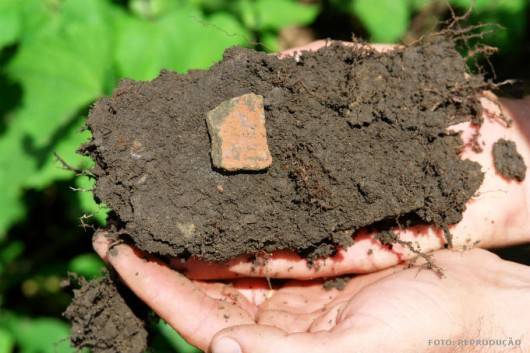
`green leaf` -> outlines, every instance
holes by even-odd
[[[53,35],[61,25],[61,14],[54,5],[52,1],[33,0],[26,0],[22,1],[18,0],[18,5],[20,10],[21,22],[21,33],[20,38],[22,43],[28,43],[33,41],[37,41],[50,35]]]
[[[93,163],[90,159],[81,155],[76,152],[81,144],[89,141],[91,135],[88,130],[80,131],[84,123],[84,118],[78,118],[67,130],[61,133],[61,138],[50,148],[46,148],[41,151],[35,151],[41,166],[38,171],[28,178],[26,185],[37,189],[41,189],[52,182],[58,180],[66,180],[72,178],[76,172],[69,170],[65,170],[65,166],[55,157],[54,152],[69,166],[82,170],[86,169]]]
[[[293,0],[257,0],[255,3],[255,12],[258,16],[258,29],[261,30],[266,30],[265,29],[278,31],[285,27],[295,25],[304,25],[313,22],[319,11],[318,5],[305,5]]]
[[[164,45],[164,40],[161,31],[155,23],[132,17],[124,19],[118,24],[117,33],[117,42],[115,50],[115,55],[119,77],[126,77],[138,80],[151,80],[157,76],[166,58],[161,56]]]
[[[13,352],[14,344],[14,339],[9,332],[4,329],[0,327],[0,353],[11,353]]]
[[[415,11],[421,10],[422,9],[432,4],[432,1],[430,0],[408,0],[409,2],[410,8]]]
[[[233,15],[226,13],[218,13],[205,19],[202,15],[195,17],[186,16],[187,22],[182,15],[180,21],[187,23],[187,26],[182,26],[180,36],[175,36],[175,50],[170,54],[172,58],[178,58],[178,60],[173,59],[174,66],[171,68],[179,72],[185,72],[191,69],[207,69],[222,58],[222,54],[226,48],[236,45],[248,45],[247,38],[250,38],[250,33],[242,27]],[[175,19],[166,22],[165,25],[175,30]],[[194,46],[189,46],[189,38],[193,38],[194,42]]]
[[[102,33],[98,35],[90,32],[87,28],[81,25],[72,25],[65,29],[63,36],[52,37],[45,41],[33,42],[29,45],[23,45],[7,70],[12,77],[20,81],[24,90],[23,107],[18,113],[16,118],[22,121],[22,128],[35,143],[39,147],[50,143],[57,128],[68,123],[81,107],[88,105],[103,93],[105,67],[95,58],[91,58],[90,49],[96,49],[101,38],[105,38],[106,34]],[[104,42],[100,47],[104,49]]]
[[[240,17],[242,22],[245,26],[245,27],[255,31],[258,29],[258,24],[257,13],[256,13],[253,1],[249,0],[240,0],[236,2],[236,9]]]
[[[488,8],[492,6],[493,3],[494,7],[496,3],[499,3],[499,1],[493,0],[476,0],[473,6],[473,11],[480,11],[484,9]],[[450,5],[455,7],[459,7],[465,10],[469,9],[473,3],[473,0],[449,0]]]
[[[106,83],[106,75],[109,68],[108,57],[111,34],[108,27],[102,24],[103,18],[98,18],[96,13],[91,13],[89,5],[102,2],[97,0],[77,1],[70,0],[65,2],[61,18],[62,24],[55,32],[33,41],[23,42],[7,69],[9,75],[20,82],[24,91],[22,107],[14,118],[21,121],[21,126],[37,148],[51,143],[57,129],[71,121],[78,111],[103,94]],[[86,18],[79,19],[81,11],[87,11]],[[84,4],[80,8],[76,8],[71,4]]]
[[[188,56],[187,65],[193,68],[192,65],[196,64],[198,68],[202,68],[206,69],[216,62],[221,60],[223,52],[229,47],[236,45],[245,46],[249,46],[252,39],[250,32],[243,28],[234,16],[225,12],[220,12],[211,16],[204,20],[204,24],[199,27],[194,26],[197,32],[202,32],[202,42],[200,47],[195,47]],[[200,55],[205,52],[205,47],[212,53],[194,62],[193,55]],[[211,41],[207,38],[213,38]]]
[[[96,254],[92,253],[85,253],[77,256],[70,261],[68,265],[68,270],[74,272],[78,273],[86,278],[91,279],[95,278],[101,275],[101,267],[105,266],[103,262]]]
[[[192,4],[197,1],[187,0],[152,0],[148,1],[142,0],[131,0],[128,5],[132,13],[137,15],[140,17],[148,19],[152,19],[160,16],[167,12],[183,7],[184,3],[188,5],[191,5],[196,8],[198,4]]]
[[[39,318],[33,319],[11,315],[7,319],[7,327],[15,339],[16,345],[20,348],[19,353],[68,353],[76,351],[69,346],[70,327],[67,324],[59,320],[52,318]]]
[[[226,14],[217,14],[206,20],[197,9],[189,8],[182,8],[168,13],[154,21],[149,21],[132,17],[120,22],[118,30],[118,42],[116,46],[116,60],[120,76],[132,78],[138,80],[150,80],[156,77],[163,68],[180,72],[185,72],[190,69],[207,68],[220,59],[224,49],[230,46],[244,43],[244,39],[248,34],[239,24],[233,16]]]
[[[479,29],[475,32],[493,30],[493,33],[485,36],[483,42],[500,49],[500,51],[505,53],[513,50],[517,50],[523,41],[526,30],[527,22],[526,12],[527,4],[524,0],[498,1],[485,0],[477,0],[474,6],[469,19],[469,24],[491,24],[492,26]],[[452,6],[459,7],[462,12],[469,8],[471,1],[467,0],[450,0]],[[498,24],[504,28],[498,28],[494,26]]]
[[[79,191],[77,191],[77,195],[81,208],[86,216],[88,217],[85,222],[93,224],[93,220],[103,226],[107,223],[106,222],[107,216],[109,212],[109,209],[104,207],[104,205],[99,205],[95,202],[93,194],[91,191],[94,187],[94,180],[86,176],[82,176],[75,178],[76,186]]]
[[[384,0],[357,0],[352,2],[352,10],[359,18],[371,35],[370,41],[382,43],[396,43],[405,33],[409,24],[409,14],[408,1]]]
[[[8,129],[0,139],[0,196],[0,230],[0,241],[4,239],[9,228],[15,223],[21,220],[25,215],[25,208],[21,200],[23,188],[26,181],[35,171],[37,167],[36,162],[32,156],[27,153],[24,144],[24,136],[15,121],[13,124],[9,125]]]
[[[490,27],[494,30],[494,32],[484,37],[484,42],[485,42],[499,49],[501,53],[505,54],[510,51],[519,49],[518,46],[522,43],[527,24],[526,21],[526,15],[524,11],[515,11],[513,12],[504,10],[506,11],[493,11],[485,13],[479,17],[478,21],[486,23],[492,23],[499,24],[505,28]]]
[[[7,45],[14,43],[18,38],[20,34],[21,30],[21,25],[20,8],[18,0],[3,0],[0,4],[0,49]]]
[[[13,240],[8,242],[4,241],[0,241],[0,278],[1,278],[6,268],[10,266],[11,263],[21,256],[25,248],[24,242],[19,240]],[[4,291],[10,286],[4,278],[2,285]],[[2,295],[0,291],[0,308],[2,305]]]
[[[21,201],[23,190],[30,187],[41,188],[55,180],[69,178],[71,174],[60,170],[54,160],[52,152],[57,149],[70,160],[73,166],[79,167],[83,159],[73,153],[84,137],[74,135],[76,116],[103,93],[109,85],[110,56],[111,38],[108,19],[114,16],[106,0],[99,0],[48,2],[37,0],[27,0],[22,2],[17,1],[22,17],[22,37],[17,52],[8,64],[6,71],[11,78],[21,84],[23,90],[22,107],[15,111],[0,140],[0,240],[4,238],[8,229],[25,216],[25,208]]]
[[[509,14],[514,14],[518,12],[524,12],[527,4],[525,0],[511,0],[507,1],[489,0],[476,0],[474,4],[472,0],[449,0],[449,4],[455,7],[459,7],[463,10],[466,10],[470,8],[473,3],[472,15],[480,17],[486,12],[490,11],[491,12],[499,11],[500,12],[505,12]]]
[[[15,240],[6,244],[2,244],[2,248],[0,248],[0,264],[8,264],[16,260],[23,252],[25,247],[24,242],[19,240]]]
[[[277,52],[279,49],[278,36],[274,33],[269,31],[265,31],[261,33],[261,41],[264,45],[268,52]]]
[[[23,131],[19,126],[19,121],[14,121],[0,138],[0,195],[0,241],[4,239],[10,227],[25,217],[25,208],[21,199],[25,188],[43,188],[55,180],[66,180],[72,178],[74,172],[62,170],[62,166],[52,153],[55,149],[61,157],[72,166],[83,169],[91,163],[90,159],[79,155],[75,152],[81,143],[87,140],[89,132],[77,133],[79,124],[73,124],[56,145],[42,150],[36,149]],[[81,193],[82,207],[86,213],[98,213],[102,214],[96,218],[101,224],[106,217],[106,212],[99,212],[99,207],[96,206],[91,193],[85,192]],[[82,189],[90,189],[93,187],[85,182],[79,182],[78,187]]]

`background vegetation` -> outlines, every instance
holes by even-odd
[[[320,38],[349,39],[352,34],[376,42],[409,42],[434,29],[451,16],[446,1],[421,0],[127,0],[0,0],[0,353],[19,352],[25,353],[72,352],[68,341],[69,327],[60,316],[72,297],[69,292],[61,289],[61,280],[70,270],[88,277],[98,276],[102,262],[91,252],[90,239],[93,231],[90,227],[104,225],[106,210],[95,205],[90,192],[91,180],[65,168],[53,152],[72,168],[89,169],[92,162],[76,154],[77,147],[90,138],[89,132],[81,130],[90,106],[99,97],[111,94],[119,79],[127,77],[139,80],[151,80],[164,68],[184,73],[189,69],[206,68],[219,60],[225,48],[236,45],[274,51]],[[505,27],[484,38],[487,45],[499,47],[501,52],[493,60],[501,78],[528,78],[530,45],[528,31],[530,0],[477,0],[468,23],[495,22]],[[154,352],[193,352],[167,325],[160,323]],[[463,14],[469,7],[471,0],[448,0],[458,13]],[[527,70],[509,71],[519,65]]]

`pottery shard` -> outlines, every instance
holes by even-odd
[[[223,102],[216,108],[207,113],[207,124],[211,140],[211,152],[212,162],[215,167],[230,171],[239,171],[244,170],[255,171],[264,169],[271,165],[272,159],[268,146],[265,124],[265,119],[262,96],[250,93]]]

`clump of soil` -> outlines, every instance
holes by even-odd
[[[281,60],[275,56],[240,48],[225,51],[224,60],[206,71],[192,71],[185,75],[165,71],[152,82],[122,81],[112,97],[99,100],[91,110],[87,125],[94,139],[80,149],[97,163],[92,173],[98,178],[94,192],[98,201],[107,204],[113,211],[121,233],[130,235],[139,248],[148,252],[181,257],[196,256],[207,260],[222,261],[238,255],[283,249],[292,249],[306,256],[325,256],[334,252],[337,246],[347,246],[358,229],[376,223],[389,225],[422,223],[444,228],[460,221],[467,201],[481,185],[484,176],[479,164],[457,157],[464,143],[457,133],[449,132],[448,126],[466,120],[478,121],[481,110],[478,95],[487,85],[480,76],[466,76],[465,62],[454,48],[453,40],[435,36],[428,42],[381,53],[368,49],[354,49],[333,42],[319,51]],[[209,137],[205,120],[207,113],[222,102],[250,92],[264,97],[267,137],[273,163],[266,171],[226,173],[212,167]]]
[[[500,139],[494,143],[493,148],[494,165],[497,172],[509,179],[514,179],[520,182],[524,180],[526,172],[526,166],[522,157],[518,152],[516,148],[516,144],[512,141],[504,139]]]
[[[326,280],[323,284],[323,288],[328,291],[330,291],[334,289],[339,290],[343,290],[351,279],[351,277],[349,276],[340,276],[342,277],[337,277]]]
[[[113,353],[117,352],[128,353],[140,353],[146,351],[148,332],[146,327],[148,308],[142,303],[126,288],[108,272],[104,277],[90,281],[80,278],[74,278],[70,281],[79,282],[80,288],[74,290],[74,299],[63,315],[72,323],[71,345],[79,349],[84,348],[89,348],[95,353]],[[134,312],[130,307],[136,308]]]

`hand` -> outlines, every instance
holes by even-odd
[[[125,244],[115,245],[109,252],[110,241],[101,233],[95,237],[94,246],[99,255],[111,264],[122,279],[135,293],[188,341],[199,348],[217,353],[240,352],[250,353],[283,352],[414,352],[449,351],[435,343],[437,339],[450,340],[458,351],[493,352],[515,347],[519,351],[527,351],[530,347],[528,324],[530,317],[530,268],[503,260],[485,250],[477,249],[466,251],[442,250],[435,253],[432,258],[444,271],[446,277],[440,278],[435,272],[422,268],[420,262],[407,271],[400,266],[351,279],[342,291],[323,289],[321,280],[305,281],[290,281],[270,287],[265,279],[244,279],[229,283],[192,281],[155,259],[146,259],[146,255]],[[464,346],[463,342],[470,339],[503,340],[507,346],[491,346],[484,351],[482,346]]]
[[[319,271],[309,269],[305,261],[291,252],[283,251],[274,254],[261,266],[249,264],[245,255],[219,266],[193,259],[183,265],[177,260],[172,261],[171,266],[187,272],[185,277],[167,265],[125,244],[116,245],[109,251],[110,242],[100,233],[95,239],[94,246],[99,255],[114,267],[126,284],[189,342],[202,349],[211,349],[220,353],[241,347],[243,352],[296,352],[347,351],[380,352],[401,350],[426,352],[441,349],[435,345],[435,339],[452,339],[457,346],[459,339],[502,339],[525,340],[517,349],[525,351],[530,349],[524,335],[528,330],[529,307],[530,273],[527,267],[503,261],[491,253],[478,249],[463,252],[446,250],[434,252],[433,259],[446,273],[442,280],[433,271],[421,270],[419,261],[414,269],[403,271],[403,265],[387,268],[415,255],[398,244],[390,251],[366,234],[359,235],[354,246],[339,251],[338,255],[318,263]],[[500,136],[515,141],[526,162],[530,161],[529,127],[530,98],[518,101],[500,100],[482,100],[486,111],[485,122],[481,130],[484,152],[478,154],[466,149],[461,156],[480,162],[486,175],[484,183],[476,196],[469,202],[463,221],[451,228],[456,247],[477,245],[487,247],[511,245],[529,241],[530,227],[528,207],[528,179],[522,183],[509,181],[496,174],[492,161],[491,146]],[[424,252],[439,249],[444,243],[442,233],[424,226],[400,232],[400,240],[417,242]],[[306,279],[358,272],[369,272],[386,268],[386,270],[353,278],[344,290],[327,292],[322,289],[322,280],[273,282],[270,288],[269,277]],[[262,278],[236,279],[230,282],[205,282],[188,278],[234,278],[239,276],[254,276]],[[514,125],[508,129],[495,117],[500,105],[508,118],[514,119]],[[461,125],[465,137],[473,134],[473,127]],[[455,347],[459,351],[484,347]],[[490,351],[505,350],[494,345]]]

